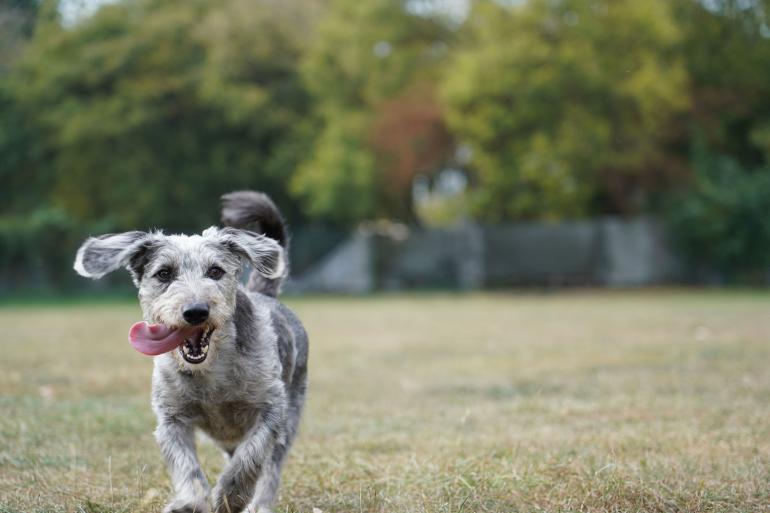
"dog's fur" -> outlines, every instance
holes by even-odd
[[[207,324],[214,327],[206,359],[200,364],[187,363],[177,349],[154,358],[152,406],[158,420],[155,436],[167,464],[175,493],[163,512],[267,512],[276,498],[282,462],[296,434],[306,390],[308,346],[307,335],[295,315],[275,298],[287,273],[286,257],[287,235],[281,215],[267,195],[246,190],[224,195],[222,221],[230,227],[206,229],[201,235],[164,235],[159,232],[130,232],[87,239],[76,254],[75,269],[83,276],[97,278],[121,267],[127,267],[137,287],[145,321],[175,327],[187,326],[182,314],[184,306],[194,302],[208,303],[210,312]],[[194,438],[195,427],[203,431],[221,447],[229,459],[212,491],[198,462]],[[242,269],[247,262],[254,268],[246,288],[240,284]],[[213,265],[226,271],[218,281],[206,276]],[[156,277],[160,269],[172,270],[172,280],[165,284]]]

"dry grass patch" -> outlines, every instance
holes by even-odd
[[[404,296],[290,300],[311,334],[311,381],[309,401],[301,433],[287,464],[278,512],[453,512],[578,511],[657,512],[770,511],[770,294],[684,292],[587,293],[549,295]],[[82,306],[1,308],[0,373],[0,512],[151,512],[160,510],[170,487],[152,438],[153,420],[149,407],[150,359],[136,354],[125,341],[125,332],[140,313],[135,305]],[[210,478],[222,467],[221,455],[204,440],[199,449]]]

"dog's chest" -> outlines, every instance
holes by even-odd
[[[208,434],[212,438],[226,446],[235,446],[256,423],[259,417],[260,409],[256,404],[244,401],[227,401],[218,403],[199,403],[197,407],[199,413],[198,422],[198,427]]]
[[[226,380],[220,373],[212,373],[202,376],[181,376],[175,387],[178,400],[182,410],[188,412],[195,426],[226,447],[233,447],[239,443],[247,433],[258,421],[264,397],[262,384],[252,376],[246,377],[242,373],[240,379],[232,379],[233,373]]]

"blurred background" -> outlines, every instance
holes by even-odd
[[[0,0],[0,443],[0,513],[157,513],[171,491],[152,433],[154,421],[148,402],[152,362],[125,343],[125,330],[141,316],[127,272],[117,272],[98,281],[83,279],[71,269],[76,249],[87,236],[135,229],[194,233],[219,222],[219,195],[236,189],[269,192],[290,223],[292,271],[285,298],[302,320],[311,338],[310,391],[301,433],[286,466],[278,512],[573,512],[767,512],[770,501],[770,55],[770,0]],[[202,442],[201,463],[212,482],[224,463],[216,447]]]
[[[268,192],[285,213],[293,231],[291,291],[362,292],[407,289],[474,289],[522,286],[640,286],[666,284],[769,284],[770,264],[770,0],[282,0],[60,0],[3,0],[0,4],[0,294],[4,296],[129,290],[126,275],[93,284],[76,276],[70,268],[77,245],[88,235],[136,229],[196,232],[218,222],[218,195],[238,188]]]

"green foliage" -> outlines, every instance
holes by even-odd
[[[418,212],[420,219],[425,226],[444,228],[451,228],[468,217],[468,198],[462,194],[437,198],[431,197],[424,200],[418,205]]]
[[[0,216],[0,291],[6,291],[18,288],[61,288],[72,283],[75,277],[71,271],[74,251],[85,236],[84,230],[65,212],[57,209],[42,208],[22,216]]]
[[[683,34],[680,52],[685,56],[693,101],[687,134],[694,149],[690,164],[693,177],[672,200],[668,213],[678,241],[693,261],[707,263],[731,278],[753,272],[763,273],[770,260],[770,161],[770,69],[770,40],[767,36],[769,1],[743,2],[735,0],[720,0],[705,6],[700,2],[679,2],[674,4]]]
[[[14,0],[0,4],[0,258],[7,265],[18,265],[47,232],[53,241],[51,266],[70,265],[70,239],[102,226],[117,230],[159,226],[171,230],[197,230],[217,220],[217,195],[236,188],[259,188],[274,196],[296,228],[313,219],[343,227],[379,217],[447,223],[467,214],[480,221],[493,222],[655,212],[655,202],[675,188],[683,193],[673,220],[690,251],[724,270],[762,267],[763,238],[750,241],[747,232],[764,233],[763,198],[770,161],[770,75],[769,0],[681,0],[529,0],[522,2],[477,0],[466,19],[446,19],[432,10],[442,2],[403,0],[189,0],[125,0],[103,6],[93,16],[66,27],[59,22],[56,0]],[[415,177],[433,177],[447,165],[470,173],[470,189],[454,199],[435,198],[417,213],[410,194]],[[696,132],[712,152],[689,160],[688,153]]]
[[[672,199],[668,214],[674,234],[686,253],[694,262],[705,263],[728,275],[759,271],[763,273],[770,264],[770,183],[770,166],[749,170],[744,168],[732,157],[710,153],[702,142],[696,145],[692,161],[695,177],[692,187]]]
[[[376,0],[365,2],[350,0],[333,0],[318,25],[318,38],[310,49],[304,62],[304,75],[321,108],[333,107],[344,108],[366,108],[398,94],[415,81],[425,80],[437,75],[436,64],[441,61],[443,53],[441,44],[449,33],[436,19],[411,14],[404,7],[404,1]]]
[[[710,9],[705,8],[702,2],[674,2],[683,35],[681,52],[686,58],[686,65],[690,79],[693,99],[690,122],[711,147],[734,158],[744,166],[751,168],[770,162],[770,139],[767,134],[770,123],[770,39],[767,32],[770,21],[770,2],[766,0],[754,2],[743,2],[739,0],[719,0],[709,3]]]
[[[626,192],[648,171],[662,161],[664,128],[671,118],[687,106],[686,76],[684,66],[674,51],[680,34],[665,0],[647,2],[568,0],[560,2],[536,0],[510,6],[490,1],[476,2],[465,30],[465,41],[447,70],[444,91],[450,127],[474,149],[474,168],[479,175],[478,216],[491,221],[525,218],[560,218],[638,208]]]
[[[393,191],[392,170],[375,155],[373,127],[377,127],[380,106],[422,83],[433,84],[444,56],[447,30],[438,20],[411,14],[405,10],[402,2],[387,0],[362,1],[354,0],[335,0],[319,23],[317,39],[309,50],[303,62],[303,76],[314,97],[318,136],[309,159],[304,162],[293,182],[293,190],[304,200],[311,215],[349,224],[379,216],[408,216],[411,209],[411,180],[402,181]],[[413,174],[421,170],[412,168],[408,171]],[[394,202],[389,195],[398,197]]]
[[[216,195],[235,188],[251,187],[266,190],[281,200],[287,197],[285,181],[303,155],[294,135],[307,109],[307,98],[296,71],[303,41],[303,24],[296,12],[282,4],[241,0],[176,2],[140,0],[104,6],[95,16],[68,30],[53,22],[40,25],[9,85],[25,117],[36,125],[35,151],[52,174],[51,201],[82,221],[112,216],[118,227],[145,227],[150,223],[173,229],[197,229],[217,219]]]
[[[0,4],[0,78],[5,73],[19,55],[31,33],[39,6],[38,0],[3,0]]]
[[[372,216],[376,209],[375,169],[372,155],[366,150],[365,141],[366,119],[362,116],[349,115],[332,117],[320,134],[311,160],[301,167],[294,183],[294,191],[306,199],[306,208],[308,212],[342,224],[349,223]]]

